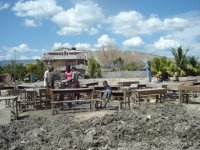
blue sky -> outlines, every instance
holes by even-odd
[[[14,0],[0,0],[0,16],[1,20],[0,29],[0,60],[6,60],[15,58],[14,52],[16,51],[16,59],[38,59],[42,57],[45,52],[54,50],[60,47],[76,47],[77,49],[98,50],[103,46],[112,44],[113,46],[122,51],[135,51],[164,56],[172,57],[171,49],[181,46],[184,50],[189,49],[188,55],[198,57],[200,57],[200,0]]]

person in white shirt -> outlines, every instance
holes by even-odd
[[[48,67],[48,70],[45,71],[44,76],[44,87],[53,88],[53,84],[52,80],[54,67],[52,66]]]

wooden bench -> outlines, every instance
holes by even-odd
[[[161,103],[161,98],[164,97],[167,92],[167,89],[165,88],[150,88],[148,89],[141,89],[135,90],[136,96],[135,102],[138,102],[140,106],[140,100],[142,96],[148,97],[152,96],[156,96],[156,103],[159,99]]]
[[[178,85],[179,95],[179,99],[180,103],[184,102],[188,103],[189,102],[189,98],[192,94],[193,97],[195,92],[200,92],[200,87],[199,86],[185,85]]]
[[[80,100],[71,100],[57,101],[53,101],[51,102],[52,106],[52,114],[54,115],[57,110],[55,108],[56,103],[57,104],[72,103],[90,103],[90,108],[93,112],[94,111],[99,107],[95,105],[97,104],[101,101],[98,99],[84,99],[86,100],[82,99]]]
[[[52,108],[52,113],[54,116],[55,112],[55,104],[60,104],[74,102],[89,102],[91,107],[91,110],[95,111],[95,102],[99,100],[98,99],[94,99],[93,96],[94,89],[92,88],[72,88],[70,89],[51,89],[52,97],[52,102],[51,100]],[[67,94],[71,94],[74,93],[83,93],[90,94],[90,98],[88,99],[70,100],[72,99],[66,100],[58,101],[58,97],[56,97],[60,94],[69,95]]]

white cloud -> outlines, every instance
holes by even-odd
[[[135,37],[131,38],[123,42],[123,46],[128,47],[135,47],[142,46],[144,44],[143,40],[139,37]]]
[[[23,60],[31,59],[29,57],[22,55],[21,56],[20,55],[18,59]]]
[[[60,29],[57,33],[60,35],[71,35],[76,34],[74,35],[80,34],[84,32],[89,32],[89,34],[94,34],[98,33],[98,25],[101,24],[101,23],[104,18],[101,8],[96,4],[90,3],[86,4],[76,4],[74,8],[69,9],[65,11],[63,11],[57,14],[52,17],[52,21],[57,24],[60,28]]]
[[[177,30],[182,30],[186,27],[189,26],[189,21],[186,19],[176,17],[172,18],[165,18],[163,21],[154,15],[149,18],[146,19],[141,13],[134,11],[130,11],[126,12],[121,12],[116,15],[117,16],[112,16],[108,17],[107,22],[110,26],[110,28],[114,33],[122,35],[127,37],[131,37],[139,35],[147,35],[155,33],[160,32],[160,31],[165,32]]]
[[[15,52],[16,51],[18,53],[22,53],[27,52],[31,50],[27,44],[23,43],[24,44],[20,44],[19,46],[11,48],[10,51],[11,52]]]
[[[90,50],[91,49],[91,45],[87,43],[78,43],[73,46],[77,48],[75,49],[82,50]]]
[[[116,44],[114,39],[112,39],[106,34],[103,35],[98,39],[97,44],[95,44],[96,47],[100,47],[109,45],[110,44],[115,45]]]
[[[183,30],[175,30],[172,32],[167,32],[169,33],[162,37],[160,37],[160,39],[158,41],[154,42],[153,47],[159,50],[171,50],[172,47],[175,48],[179,47],[177,46],[182,46],[183,49],[189,49],[188,55],[196,56],[200,56],[200,42],[199,44],[200,36],[200,18],[199,16],[200,12],[194,12],[192,13],[182,14],[183,19],[184,18],[190,22],[190,25],[186,26]],[[181,22],[181,20],[177,20],[175,19],[177,22]]]
[[[173,39],[161,37],[158,41],[154,42],[154,46],[156,49],[163,50],[169,49],[172,50],[170,49],[175,48],[181,46],[180,44],[181,43]]]
[[[15,56],[10,53],[8,53],[2,56],[0,56],[0,60],[14,60],[15,58],[13,57]]]
[[[0,10],[4,10],[9,8],[10,5],[11,4],[7,3],[0,2]]]
[[[39,56],[34,56],[37,52],[41,52],[43,50],[29,48],[28,44],[23,43],[17,46],[11,47],[2,47],[2,50],[3,48],[5,55],[4,53],[4,57],[0,56],[0,60],[10,60],[8,59],[14,60],[16,56],[16,59],[28,59],[33,57],[37,57]]]
[[[54,43],[53,48],[52,46],[52,50],[53,50],[64,47],[66,48],[70,48],[71,49],[73,47],[76,47],[76,49],[81,50],[86,50],[91,49],[91,45],[87,43],[77,43],[73,46],[71,44],[67,43]]]
[[[82,28],[78,27],[65,27],[61,28],[58,32],[57,31],[58,35],[64,36],[67,35],[78,35],[82,33]]]
[[[67,48],[71,48],[73,46],[71,44],[67,43],[54,43],[53,47],[52,48],[53,50],[64,47]]]
[[[35,0],[23,1],[21,0],[14,4],[13,10],[14,10],[16,15],[22,17],[46,17],[54,15],[54,14],[59,12],[62,11],[63,8],[59,6],[57,6],[56,1],[57,0]]]
[[[40,56],[34,56],[30,59],[35,59],[33,60],[39,59],[42,57]]]
[[[25,26],[30,27],[37,27],[39,25],[34,21],[36,20],[30,19],[25,19],[25,24],[24,22]]]
[[[99,33],[99,30],[97,28],[93,28],[93,27],[88,31],[89,33],[89,35],[94,35]]]

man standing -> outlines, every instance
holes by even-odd
[[[45,71],[44,76],[44,87],[53,88],[54,88],[53,74],[54,67],[53,66],[49,66],[48,68],[49,69]]]
[[[152,78],[151,67],[151,62],[149,61],[147,61],[146,68],[146,70],[148,82],[151,82]]]

